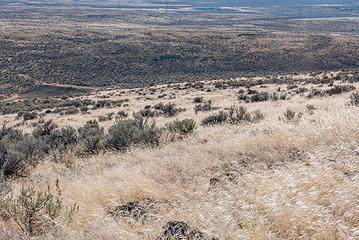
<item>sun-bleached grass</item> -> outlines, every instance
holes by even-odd
[[[74,158],[72,168],[46,160],[36,168],[28,178],[16,181],[13,186],[15,190],[24,185],[31,185],[45,188],[59,179],[65,205],[76,203],[81,207],[72,224],[61,224],[46,235],[44,239],[155,239],[163,231],[161,227],[171,220],[184,221],[194,228],[219,239],[359,239],[359,163],[357,159],[359,152],[359,121],[358,117],[359,109],[346,105],[347,95],[337,97],[307,100],[301,97],[295,97],[285,102],[266,102],[247,105],[250,110],[261,109],[266,115],[265,120],[257,124],[221,125],[210,127],[199,126],[193,135],[180,141],[164,144],[157,148],[132,148],[124,153],[110,152],[85,158]],[[116,206],[136,200],[149,211],[151,218],[143,223],[112,217],[107,213]],[[289,107],[295,111],[305,112],[305,104],[313,104],[319,108],[313,115],[306,113],[297,121],[278,120]],[[227,99],[221,98],[219,93],[206,95],[222,108],[231,106],[235,98],[230,91],[227,91]],[[9,222],[0,225],[0,236],[15,236],[16,227]],[[208,113],[195,114],[192,109],[178,115],[179,119],[191,117],[198,122]],[[189,103],[196,94],[184,94],[177,101],[184,101],[182,106],[189,107],[194,105]],[[216,184],[210,184],[211,177],[217,179]],[[159,118],[160,125],[169,119]]]

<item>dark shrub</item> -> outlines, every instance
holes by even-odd
[[[190,226],[183,222],[175,221],[171,221],[166,223],[167,224],[161,228],[164,230],[162,234],[156,239],[161,240],[172,240],[187,239],[191,240],[212,239],[216,239],[205,235],[205,234],[200,231],[191,228]]]
[[[116,118],[116,119],[127,118],[128,117],[128,113],[124,112],[126,111],[121,110],[117,113]]]
[[[8,124],[4,123],[3,123],[1,128],[0,131],[0,140],[1,140],[10,132],[11,128],[8,128],[6,125]]]
[[[48,121],[42,124],[37,126],[33,131],[33,136],[37,138],[44,136],[50,135],[57,127],[57,125],[51,120]]]
[[[258,94],[260,93],[256,90],[255,90],[248,88],[247,92],[249,95]]]
[[[153,146],[154,145],[158,145],[160,140],[161,130],[155,127],[155,123],[148,124],[147,120],[142,117],[137,115],[134,120],[121,120],[109,128],[108,133],[105,140],[106,147],[111,148],[118,150],[124,150],[130,146],[136,144],[140,143]]]
[[[252,96],[251,97],[251,102],[256,102],[267,101],[269,98],[269,94],[266,92],[261,92],[263,93],[256,94]]]
[[[350,103],[348,104],[355,106],[359,106],[359,93],[357,92],[354,93],[353,92],[350,98]]]
[[[49,149],[47,145],[42,141],[31,136],[25,136],[24,139],[18,142],[14,145],[13,150],[21,154],[24,161],[33,166],[37,166],[35,165],[44,158]]]
[[[208,125],[221,124],[228,120],[228,114],[222,111],[221,111],[217,113],[209,116],[202,120],[202,125]]]
[[[23,135],[22,131],[18,129],[10,128],[10,129],[7,134],[3,137],[3,141],[6,143],[13,144],[23,139]]]
[[[284,94],[280,96],[281,101],[282,100],[285,100],[287,98],[286,94]]]
[[[182,135],[187,135],[191,133],[195,130],[196,126],[195,121],[191,119],[184,119],[186,120],[178,121],[177,120],[175,121],[167,124],[167,129],[171,132],[176,132]]]
[[[257,110],[252,113],[252,117],[251,122],[255,123],[258,122],[259,122],[265,118],[265,115],[259,110]]]
[[[154,111],[149,110],[151,109],[144,109],[139,112],[140,113],[142,117],[154,117],[158,114]]]
[[[99,127],[98,121],[94,120],[90,120],[82,127],[78,129],[79,137],[79,141],[83,144],[84,148],[84,153],[88,154],[89,153],[93,154],[94,153],[98,153],[102,148],[103,147],[101,141],[103,140],[104,136],[104,129]]]
[[[193,100],[194,103],[202,103],[204,99],[203,97],[195,97]]]
[[[323,96],[324,94],[322,90],[316,89],[312,89],[311,94],[310,92],[307,96],[308,98],[312,98],[316,96]]]
[[[119,206],[109,212],[111,216],[116,217],[114,218],[120,217],[124,218],[128,220],[132,220],[132,219],[137,221],[140,220],[144,221],[145,220],[149,217],[148,211],[142,206],[137,202],[129,202],[127,203]]]
[[[241,92],[238,96],[238,100],[249,101],[246,99],[250,99],[249,98],[246,94],[242,93]]]
[[[297,113],[294,111],[288,108],[284,114],[283,113],[284,117],[284,120],[289,121],[298,121],[303,115],[304,114],[300,112],[298,113]]]
[[[79,109],[73,107],[69,107],[71,108],[66,109],[64,113],[64,114],[68,115],[77,114],[79,111]]]
[[[66,127],[59,130],[55,130],[53,133],[46,137],[46,141],[48,145],[52,148],[56,148],[60,151],[64,151],[68,149],[70,147],[72,147],[76,145],[78,141],[78,138],[77,133],[75,129],[69,126]]]
[[[15,151],[13,151],[9,149],[4,152],[3,151],[2,147],[0,147],[0,158],[2,158],[0,161],[2,160],[2,162],[0,162],[0,176],[2,175],[7,177],[9,176],[22,174],[25,170],[27,164],[24,160],[23,155]]]
[[[228,118],[230,123],[234,123],[232,124],[243,122],[250,122],[251,120],[251,115],[247,110],[246,108],[242,106],[238,107],[232,106],[229,111],[229,115],[228,113],[229,118]]]
[[[212,103],[213,102],[209,101],[203,104],[199,104],[194,107],[195,112],[196,114],[200,111],[210,111],[214,108],[212,108]]]
[[[314,111],[318,109],[313,105],[309,104],[307,105],[306,106],[307,112],[312,115],[313,113],[314,115]]]
[[[284,111],[284,115],[285,119],[289,121],[294,119],[295,117],[295,113],[296,115],[295,111],[290,110],[292,109],[287,109],[285,113]]]
[[[35,112],[25,112],[24,114],[23,112],[23,117],[24,121],[32,120],[33,119],[37,118],[37,113]]]
[[[351,91],[357,89],[352,85],[337,85],[325,91],[326,94],[331,95],[338,94],[342,94],[342,93]]]
[[[84,106],[80,108],[81,113],[85,114],[86,113],[88,112],[89,108],[86,106]]]
[[[186,110],[181,108],[177,108],[176,109],[175,104],[169,103],[165,105],[161,103],[158,104],[154,106],[155,109],[160,111],[160,114],[164,115],[168,117],[170,117],[174,116],[178,113]]]
[[[107,121],[109,121],[113,119],[113,117],[114,113],[109,113],[104,116],[99,116],[98,118],[100,122]]]

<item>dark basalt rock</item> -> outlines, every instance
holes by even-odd
[[[137,221],[140,220],[144,220],[148,218],[148,212],[144,207],[140,205],[136,202],[129,202],[125,204],[117,207],[114,210],[110,211],[110,215],[111,215],[114,217],[122,217],[132,219]]]
[[[177,221],[169,221],[162,227],[164,231],[161,236],[156,239],[159,240],[211,240],[215,240],[215,238],[210,238],[208,237],[203,233],[199,231],[193,229],[187,224],[183,222]]]

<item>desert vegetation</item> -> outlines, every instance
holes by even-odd
[[[69,115],[59,112],[43,113],[54,108],[41,104],[52,103],[52,98],[39,98],[37,108],[32,110],[38,117],[26,121],[17,114],[33,100],[19,100],[19,107],[1,116],[8,121],[1,126],[1,156],[2,188],[0,202],[2,231],[0,237],[7,238],[104,239],[272,239],[308,238],[313,239],[345,239],[358,237],[357,198],[358,189],[356,156],[358,84],[355,71],[341,71],[265,77],[260,80],[237,79],[163,85],[131,90],[105,90],[80,96],[69,96],[65,99],[58,98],[57,104],[68,103],[69,107],[88,108]],[[321,91],[318,95],[308,96],[312,91]]]
[[[359,239],[359,167],[358,158],[359,120],[358,5],[354,0],[342,5],[301,5],[296,1],[268,1],[259,7],[259,1],[239,1],[249,6],[238,8],[238,1],[91,1],[39,1],[7,0],[0,2],[0,239],[154,239],[158,240],[287,239]]]
[[[265,19],[263,12],[243,14],[223,11],[212,13],[204,11],[193,13],[146,11],[128,11],[124,9],[113,10],[107,8],[90,9],[82,8],[78,9],[62,8],[46,4],[33,10],[21,8],[5,8],[0,11],[1,24],[0,29],[0,57],[1,81],[0,94],[4,98],[19,92],[23,96],[50,96],[68,94],[82,94],[100,87],[115,86],[125,88],[143,87],[159,84],[238,77],[242,75],[259,75],[289,72],[350,69],[358,67],[358,32],[355,20],[328,19],[320,21],[308,19],[304,21],[277,21],[276,17]],[[215,30],[209,22],[218,22]],[[292,12],[288,12],[295,20],[298,16]],[[356,13],[356,8],[352,8],[352,14]],[[46,16],[39,20],[37,16]],[[343,10],[338,8],[336,14]],[[48,11],[47,7],[55,7]],[[273,10],[271,14],[278,15]],[[201,26],[201,31],[196,30]],[[35,5],[42,3],[31,3]]]

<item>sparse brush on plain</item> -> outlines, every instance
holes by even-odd
[[[221,124],[227,121],[228,117],[228,113],[224,112],[225,111],[220,111],[220,112],[213,114],[209,116],[202,120],[202,125],[208,126],[209,125]]]
[[[179,121],[177,120],[166,125],[167,129],[171,132],[175,132],[185,136],[189,134],[193,133],[196,127],[196,124],[194,120],[192,119],[184,119],[186,120]]]
[[[201,111],[210,111],[214,109],[214,107],[212,105],[212,101],[208,101],[206,102],[202,103],[204,104],[199,104],[195,105],[194,109],[196,114]]]
[[[228,112],[221,111],[216,114],[211,115],[202,120],[202,125],[208,125],[221,124],[227,122],[232,123],[230,124],[249,123],[255,123],[260,121],[264,119],[264,114],[259,110],[255,111],[252,113],[248,112],[246,108],[242,106],[236,107],[238,106],[232,106],[229,110]]]
[[[279,118],[282,119],[285,121],[287,121],[292,122],[297,121],[302,118],[303,114],[304,113],[298,112],[300,113],[297,113],[289,108],[283,113],[284,118]]]
[[[116,1],[103,0],[99,1],[61,1],[51,5],[48,0],[34,1],[0,0],[0,116],[0,169],[0,240],[22,239],[27,240],[105,240],[109,239],[150,240],[263,240],[276,239],[280,240],[319,239],[324,240],[359,239],[359,131],[358,126],[359,88],[359,7],[353,3],[346,3],[344,7],[300,3],[293,5],[284,0],[274,6],[264,1],[205,1],[201,0],[161,1]]]

